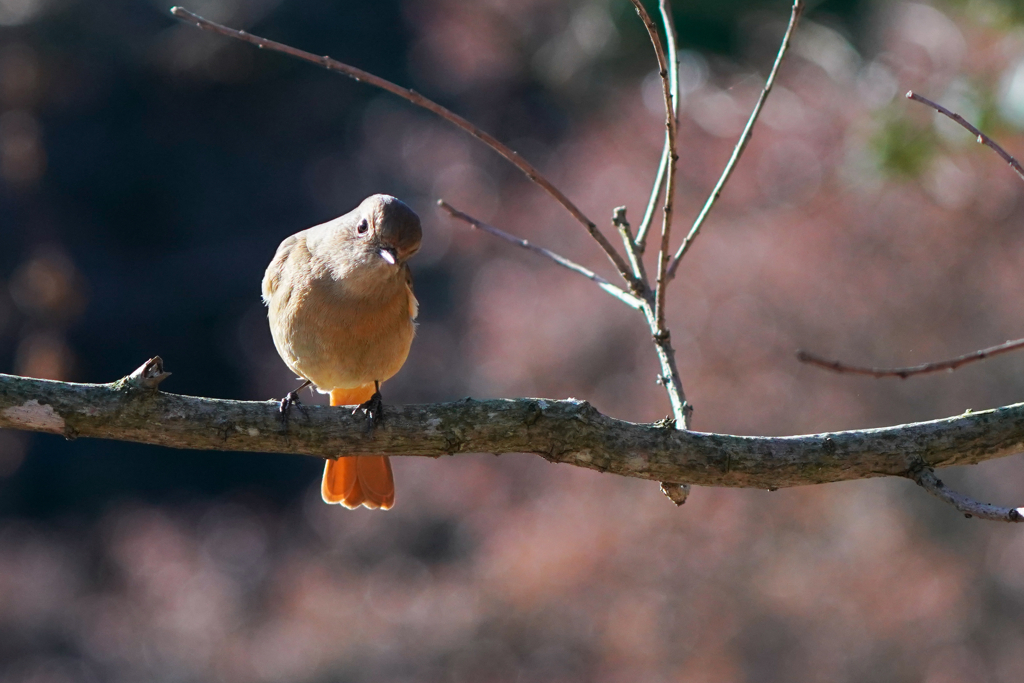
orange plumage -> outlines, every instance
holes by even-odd
[[[339,503],[350,510],[362,505],[372,509],[389,509],[394,505],[395,489],[392,470],[388,456],[379,455],[361,455],[339,458],[326,462],[322,483],[322,498],[327,503]],[[333,389],[330,394],[330,405],[335,406],[356,406],[368,401],[376,391],[373,383],[354,389]]]

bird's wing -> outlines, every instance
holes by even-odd
[[[414,294],[412,275],[407,263],[404,267],[404,271],[407,287],[409,311],[410,319],[415,320],[418,315],[418,302]]]

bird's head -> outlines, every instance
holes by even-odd
[[[348,223],[349,237],[367,256],[372,263],[377,258],[387,266],[398,267],[404,264],[420,247],[422,232],[420,220],[416,213],[403,202],[390,195],[376,194],[367,198],[354,210],[350,213],[351,219]]]

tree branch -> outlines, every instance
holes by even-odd
[[[613,210],[612,223],[619,233],[623,242],[627,257],[639,284],[643,287],[642,292],[637,292],[645,297],[649,296],[649,282],[642,258],[642,252],[635,241],[631,232],[630,225],[626,217],[626,206],[620,206]]]
[[[770,73],[764,87],[743,131],[723,172],[685,239],[676,252],[668,271],[669,279],[674,279],[680,262],[699,232],[701,227],[720,195],[752,135],[753,128],[770,93],[784,57],[788,50],[791,40],[804,8],[803,0],[794,0],[789,23]]]
[[[487,233],[550,259],[559,265],[571,271],[579,274],[595,282],[606,292],[635,309],[640,309],[644,302],[635,296],[610,283],[605,279],[586,268],[556,253],[533,244],[527,240],[517,237],[477,219],[453,207],[441,198],[436,204],[451,216]]]
[[[291,46],[227,27],[208,20],[181,7],[172,7],[170,11],[175,17],[195,23],[199,28],[252,44],[260,48],[278,52],[310,62],[389,92],[437,115],[475,137],[507,160],[561,204],[587,231],[598,244],[621,275],[630,285],[635,281],[625,261],[595,224],[580,211],[572,202],[534,167],[516,152],[469,121],[411,89],[404,88],[363,70],[324,56],[318,56]]]
[[[679,429],[688,429],[692,408],[686,400],[670,340],[670,334],[665,323],[666,274],[669,257],[669,245],[672,217],[672,203],[677,156],[675,152],[675,141],[677,117],[674,102],[679,96],[673,94],[677,89],[678,77],[674,76],[675,88],[670,81],[671,70],[655,24],[639,0],[631,0],[649,35],[655,54],[662,83],[666,114],[666,147],[668,154],[663,176],[661,168],[652,198],[657,199],[662,177],[665,184],[665,202],[663,208],[663,220],[654,296],[652,301],[649,292],[645,292],[645,305],[642,310],[649,326],[662,370],[659,380],[665,387],[673,412],[674,426]],[[674,39],[669,8],[666,1],[661,6],[666,32],[675,55]],[[664,492],[678,504],[685,500],[686,491],[678,491],[669,487]],[[639,245],[634,251],[638,261],[642,252]],[[646,226],[640,226],[645,235],[650,221]]]
[[[922,103],[934,109],[957,123],[975,135],[978,143],[986,145],[992,149],[1024,180],[1024,167],[1000,146],[961,116],[930,100],[911,91],[907,91],[905,98]]]
[[[654,315],[655,336],[667,334],[665,322],[666,273],[670,256],[670,244],[673,198],[675,186],[675,173],[678,156],[675,149],[676,127],[676,116],[673,101],[672,86],[670,82],[668,61],[655,24],[639,0],[631,0],[647,30],[654,49],[662,82],[666,116],[666,147],[668,151],[667,164],[665,168],[664,182],[665,188],[661,237],[656,276]]]
[[[918,460],[906,475],[931,494],[951,505],[969,518],[974,517],[986,520],[1016,523],[1024,521],[1024,508],[1007,508],[979,502],[946,487],[944,483],[935,475],[934,470]]]
[[[701,433],[617,420],[601,414],[584,401],[528,398],[461,401],[427,405],[387,406],[387,421],[369,436],[363,418],[328,406],[305,406],[284,423],[276,401],[250,402],[191,397],[161,392],[133,379],[137,374],[110,384],[79,384],[0,375],[0,428],[45,432],[70,438],[92,437],[201,450],[290,453],[326,457],[371,453],[418,456],[470,453],[534,453],[548,460],[615,474],[664,482],[729,487],[777,488],[881,476],[910,476],[908,462],[920,462],[929,467],[974,464],[1024,450],[1024,403],[932,421],[885,428],[785,437],[756,437]]]
[[[927,363],[914,366],[891,368],[878,368],[848,365],[837,360],[831,361],[806,351],[801,350],[797,352],[797,358],[801,362],[813,365],[839,373],[867,375],[879,378],[886,377],[895,377],[906,378],[910,376],[945,370],[950,371],[969,363],[1005,353],[1024,347],[1024,339],[1009,340],[1002,344],[979,350],[944,361]]]
[[[680,102],[678,68],[679,64],[676,34],[672,17],[672,12],[669,0],[660,0],[659,9],[666,36],[668,71],[673,117],[677,125]],[[665,181],[670,156],[674,151],[674,144],[666,134],[658,170],[645,213],[638,228],[635,242],[636,250],[642,255],[645,250],[647,237]]]

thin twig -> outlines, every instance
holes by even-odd
[[[510,234],[475,218],[453,207],[441,198],[436,205],[445,210],[449,215],[485,232],[550,259],[559,265],[592,280],[608,293],[635,309],[640,309],[644,303],[641,299],[610,283],[605,279],[586,268],[545,248],[535,245],[526,240]]]
[[[509,161],[563,206],[587,231],[599,245],[624,279],[632,285],[634,277],[625,261],[595,224],[580,211],[572,202],[534,167],[516,152],[462,117],[411,89],[404,88],[356,67],[351,66],[325,56],[318,56],[290,46],[218,24],[180,7],[173,7],[170,12],[176,17],[194,22],[200,28],[255,45],[260,48],[280,52],[313,63],[392,93],[443,118],[478,139]]]
[[[708,198],[685,239],[677,251],[669,268],[669,279],[674,278],[681,260],[692,244],[705,220],[716,202],[751,137],[754,126],[769,95],[784,57],[788,50],[792,37],[804,8],[803,0],[794,0],[789,22],[771,71],[759,98],[735,147],[732,154],[712,192]]]
[[[612,223],[621,236],[626,254],[637,280],[643,287],[641,291],[634,292],[646,298],[649,294],[649,284],[644,264],[642,258],[642,254],[638,248],[631,232],[631,227],[626,218],[626,206],[620,206],[613,210]]]
[[[639,0],[631,0],[647,30],[655,52],[663,88],[666,116],[666,142],[668,153],[663,176],[665,185],[662,232],[653,305],[648,299],[642,310],[650,328],[661,368],[659,382],[665,387],[672,408],[675,427],[679,429],[689,429],[692,407],[686,401],[668,330],[665,324],[665,291],[667,266],[669,257],[669,244],[672,215],[672,200],[674,188],[675,168],[678,157],[675,152],[676,115],[668,60],[655,24]],[[666,26],[666,32],[671,31],[670,26]],[[662,8],[668,13],[667,4]]]
[[[915,366],[891,368],[878,368],[848,365],[840,361],[828,360],[814,354],[801,350],[797,352],[797,358],[801,362],[813,365],[839,373],[865,375],[879,378],[886,377],[894,377],[905,378],[915,375],[941,371],[945,370],[952,371],[963,365],[1012,351],[1024,347],[1024,339],[1017,339],[959,356],[949,360],[927,363]]]
[[[638,228],[636,240],[636,245],[639,252],[643,254],[646,248],[646,241],[662,193],[669,156],[669,145],[666,137],[659,166],[644,216]]]
[[[865,375],[879,378],[884,377],[896,377],[905,378],[915,375],[941,371],[951,371],[963,365],[1024,347],[1024,338],[1008,341],[998,345],[982,349],[947,360],[906,367],[890,368],[879,368],[848,365],[840,361],[831,361],[802,350],[797,352],[798,361],[840,373]],[[1024,169],[1018,161],[990,138],[984,134],[960,115],[912,91],[907,91],[906,98],[926,105],[957,123],[976,136],[977,141],[989,147],[999,154],[1020,177],[1024,180]]]
[[[911,91],[907,91],[905,98],[922,103],[934,109],[957,123],[975,135],[978,143],[986,145],[992,149],[1024,180],[1024,167],[1011,155],[1000,146],[961,116],[930,100]]]
[[[655,295],[654,319],[656,337],[667,335],[665,320],[666,273],[670,257],[669,246],[671,233],[672,213],[676,163],[679,157],[675,152],[676,120],[673,104],[672,88],[669,77],[668,60],[655,24],[639,0],[631,0],[647,30],[654,49],[662,82],[666,116],[666,140],[669,152],[665,176],[665,186],[661,240],[658,260]]]
[[[933,469],[924,465],[922,461],[917,461],[906,475],[931,494],[949,504],[969,518],[974,517],[985,520],[1015,523],[1024,522],[1024,508],[1016,508],[1002,507],[980,502],[950,489],[936,476]]]
[[[678,69],[679,63],[676,34],[669,0],[660,0],[659,9],[666,36],[666,44],[670,85],[674,118],[677,124],[680,104],[679,81]],[[644,253],[646,246],[646,240],[663,187],[666,175],[671,148],[671,143],[666,135],[658,170],[645,213],[637,232],[635,243],[640,254]]]

